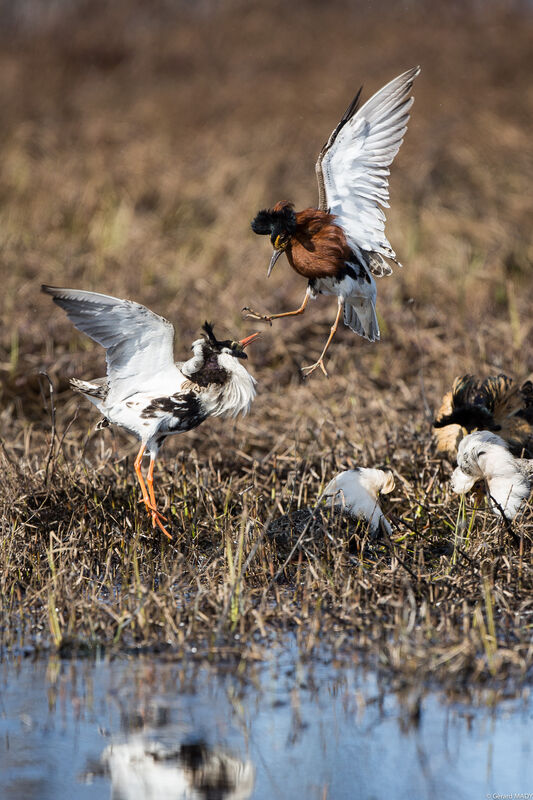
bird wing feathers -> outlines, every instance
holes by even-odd
[[[396,261],[396,256],[385,234],[385,215],[381,207],[389,207],[388,169],[400,147],[406,130],[413,98],[409,96],[415,78],[421,69],[416,67],[397,77],[379,91],[358,109],[359,93],[323,148],[318,158],[316,169],[319,187],[319,209],[334,214],[351,242],[363,250],[373,251]]]
[[[135,302],[88,291],[43,286],[42,290],[52,296],[55,303],[65,310],[70,321],[80,330],[106,349],[107,368],[110,392],[116,399],[127,396],[141,386],[144,380],[149,381],[160,372],[174,371],[179,374],[174,362],[173,346],[174,332],[173,325],[144,306]]]

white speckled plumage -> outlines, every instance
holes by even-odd
[[[495,513],[504,515],[508,520],[514,519],[521,510],[530,495],[533,483],[533,460],[517,458],[510,451],[508,443],[496,434],[488,431],[477,431],[464,437],[459,444],[457,456],[458,465],[451,476],[451,488],[455,493],[464,494],[470,490],[478,480],[485,480],[487,487],[491,506]]]
[[[140,440],[141,448],[134,464],[146,507],[152,512],[153,522],[169,535],[160,522],[161,515],[156,511],[153,493],[153,466],[159,450],[167,436],[192,429],[210,416],[234,416],[247,413],[256,394],[255,381],[240,361],[245,358],[244,348],[257,334],[237,342],[217,341],[209,324],[204,325],[206,336],[192,343],[193,355],[189,360],[175,364],[173,351],[174,329],[171,323],[138,303],[88,291],[43,286],[42,290],[53,297],[55,303],[64,309],[75,326],[106,349],[107,378],[90,381],[73,380],[71,385],[97,407],[107,422],[124,428]],[[149,500],[140,470],[140,463],[145,450],[151,455],[147,480],[150,496]]]

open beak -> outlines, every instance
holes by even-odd
[[[239,341],[239,344],[244,348],[259,336],[260,336],[260,332],[254,332],[254,333],[247,337]]]
[[[267,273],[267,278],[271,276],[270,275],[275,264],[281,255],[283,251],[282,249],[276,249],[273,253],[270,262]]]

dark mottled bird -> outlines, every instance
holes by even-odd
[[[476,430],[487,430],[495,432],[506,441],[515,455],[533,456],[533,384],[529,380],[519,386],[510,378],[503,374],[480,380],[469,373],[455,378],[451,391],[447,392],[436,415],[434,424],[437,449],[451,459],[455,460],[459,443],[464,436]]]
[[[173,352],[174,328],[172,324],[138,303],[88,291],[43,286],[42,291],[52,296],[55,303],[65,310],[72,324],[106,349],[107,377],[88,381],[71,379],[72,387],[93,403],[104,416],[103,425],[114,424],[125,428],[142,442],[134,464],[144,503],[152,518],[153,526],[158,526],[164,534],[171,538],[163,523],[165,519],[156,506],[153,484],[154,465],[159,450],[167,436],[194,428],[210,416],[234,416],[247,413],[256,394],[255,381],[241,362],[247,358],[244,348],[260,334],[255,333],[239,341],[217,340],[210,324],[206,322],[203,327],[205,335],[192,344],[193,355],[189,360],[175,364]],[[151,457],[145,485],[141,469],[141,462],[146,450]]]
[[[292,268],[308,280],[308,287],[303,302],[297,310],[271,315],[261,315],[247,307],[242,310],[250,317],[267,321],[304,312],[309,300],[320,293],[338,296],[338,309],[328,340],[317,362],[303,369],[310,375],[318,366],[327,375],[323,361],[344,311],[344,323],[355,332],[371,341],[378,340],[380,335],[375,307],[376,289],[374,278],[392,274],[388,259],[400,265],[385,233],[385,216],[382,209],[389,206],[388,168],[400,148],[406,130],[413,99],[410,94],[414,80],[421,70],[417,66],[394,79],[360,107],[360,90],[320,152],[316,165],[319,193],[318,207],[295,212],[292,202],[278,202],[273,208],[260,211],[251,223],[254,233],[269,236],[274,249],[268,270],[268,277],[278,259],[284,251]]]
[[[515,518],[529,497],[533,484],[533,460],[515,457],[510,451],[509,444],[496,434],[490,431],[483,430],[466,435],[459,444],[457,455],[457,466],[451,477],[451,490],[459,494],[465,494],[480,480],[485,482],[490,504],[495,513],[502,515],[509,521]]]

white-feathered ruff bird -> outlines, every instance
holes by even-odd
[[[375,307],[376,291],[374,276],[380,277],[393,273],[388,259],[400,265],[385,233],[385,216],[383,209],[389,206],[389,167],[401,146],[409,118],[409,111],[413,102],[410,92],[420,68],[416,67],[395,78],[359,108],[360,90],[320,152],[316,165],[319,193],[318,208],[309,208],[296,213],[291,202],[278,202],[273,208],[260,211],[251,223],[254,233],[269,236],[274,249],[268,270],[268,277],[280,255],[285,252],[291,267],[309,281],[303,302],[297,310],[271,315],[261,315],[247,307],[248,316],[270,322],[274,319],[303,313],[309,300],[320,294],[336,295],[338,299],[337,314],[328,339],[317,362],[304,368],[309,376],[318,366],[327,375],[323,360],[336,331],[343,311],[345,324],[358,334],[372,341],[379,339],[380,333]]]
[[[378,501],[378,493],[387,494],[394,489],[395,481],[391,471],[371,468],[358,468],[344,471],[335,476],[326,487],[320,498],[329,500],[336,509],[341,508],[352,517],[366,520],[369,525],[370,534],[375,537],[382,529],[390,536],[392,532],[390,524],[383,514]]]
[[[256,394],[255,381],[241,362],[247,357],[243,349],[259,334],[255,333],[239,341],[218,341],[209,322],[204,324],[205,335],[192,344],[193,355],[189,360],[175,364],[173,351],[174,329],[172,324],[138,303],[88,291],[42,286],[42,291],[52,296],[56,304],[63,308],[74,325],[106,349],[107,377],[88,381],[72,379],[71,385],[95,405],[104,416],[104,424],[115,424],[127,430],[142,442],[134,464],[145,506],[152,516],[153,527],[157,525],[166,536],[172,538],[162,523],[165,519],[156,506],[153,484],[154,463],[166,436],[193,429],[210,416],[232,416],[247,413]],[[146,451],[151,457],[145,485],[141,469],[141,460]]]
[[[502,514],[509,520],[514,519],[531,493],[533,481],[533,460],[514,457],[510,451],[508,443],[499,436],[489,431],[478,431],[467,435],[460,442],[457,454],[457,467],[451,476],[451,488],[455,493],[464,494],[470,490],[477,481],[484,480],[487,486],[490,504],[495,513]]]

